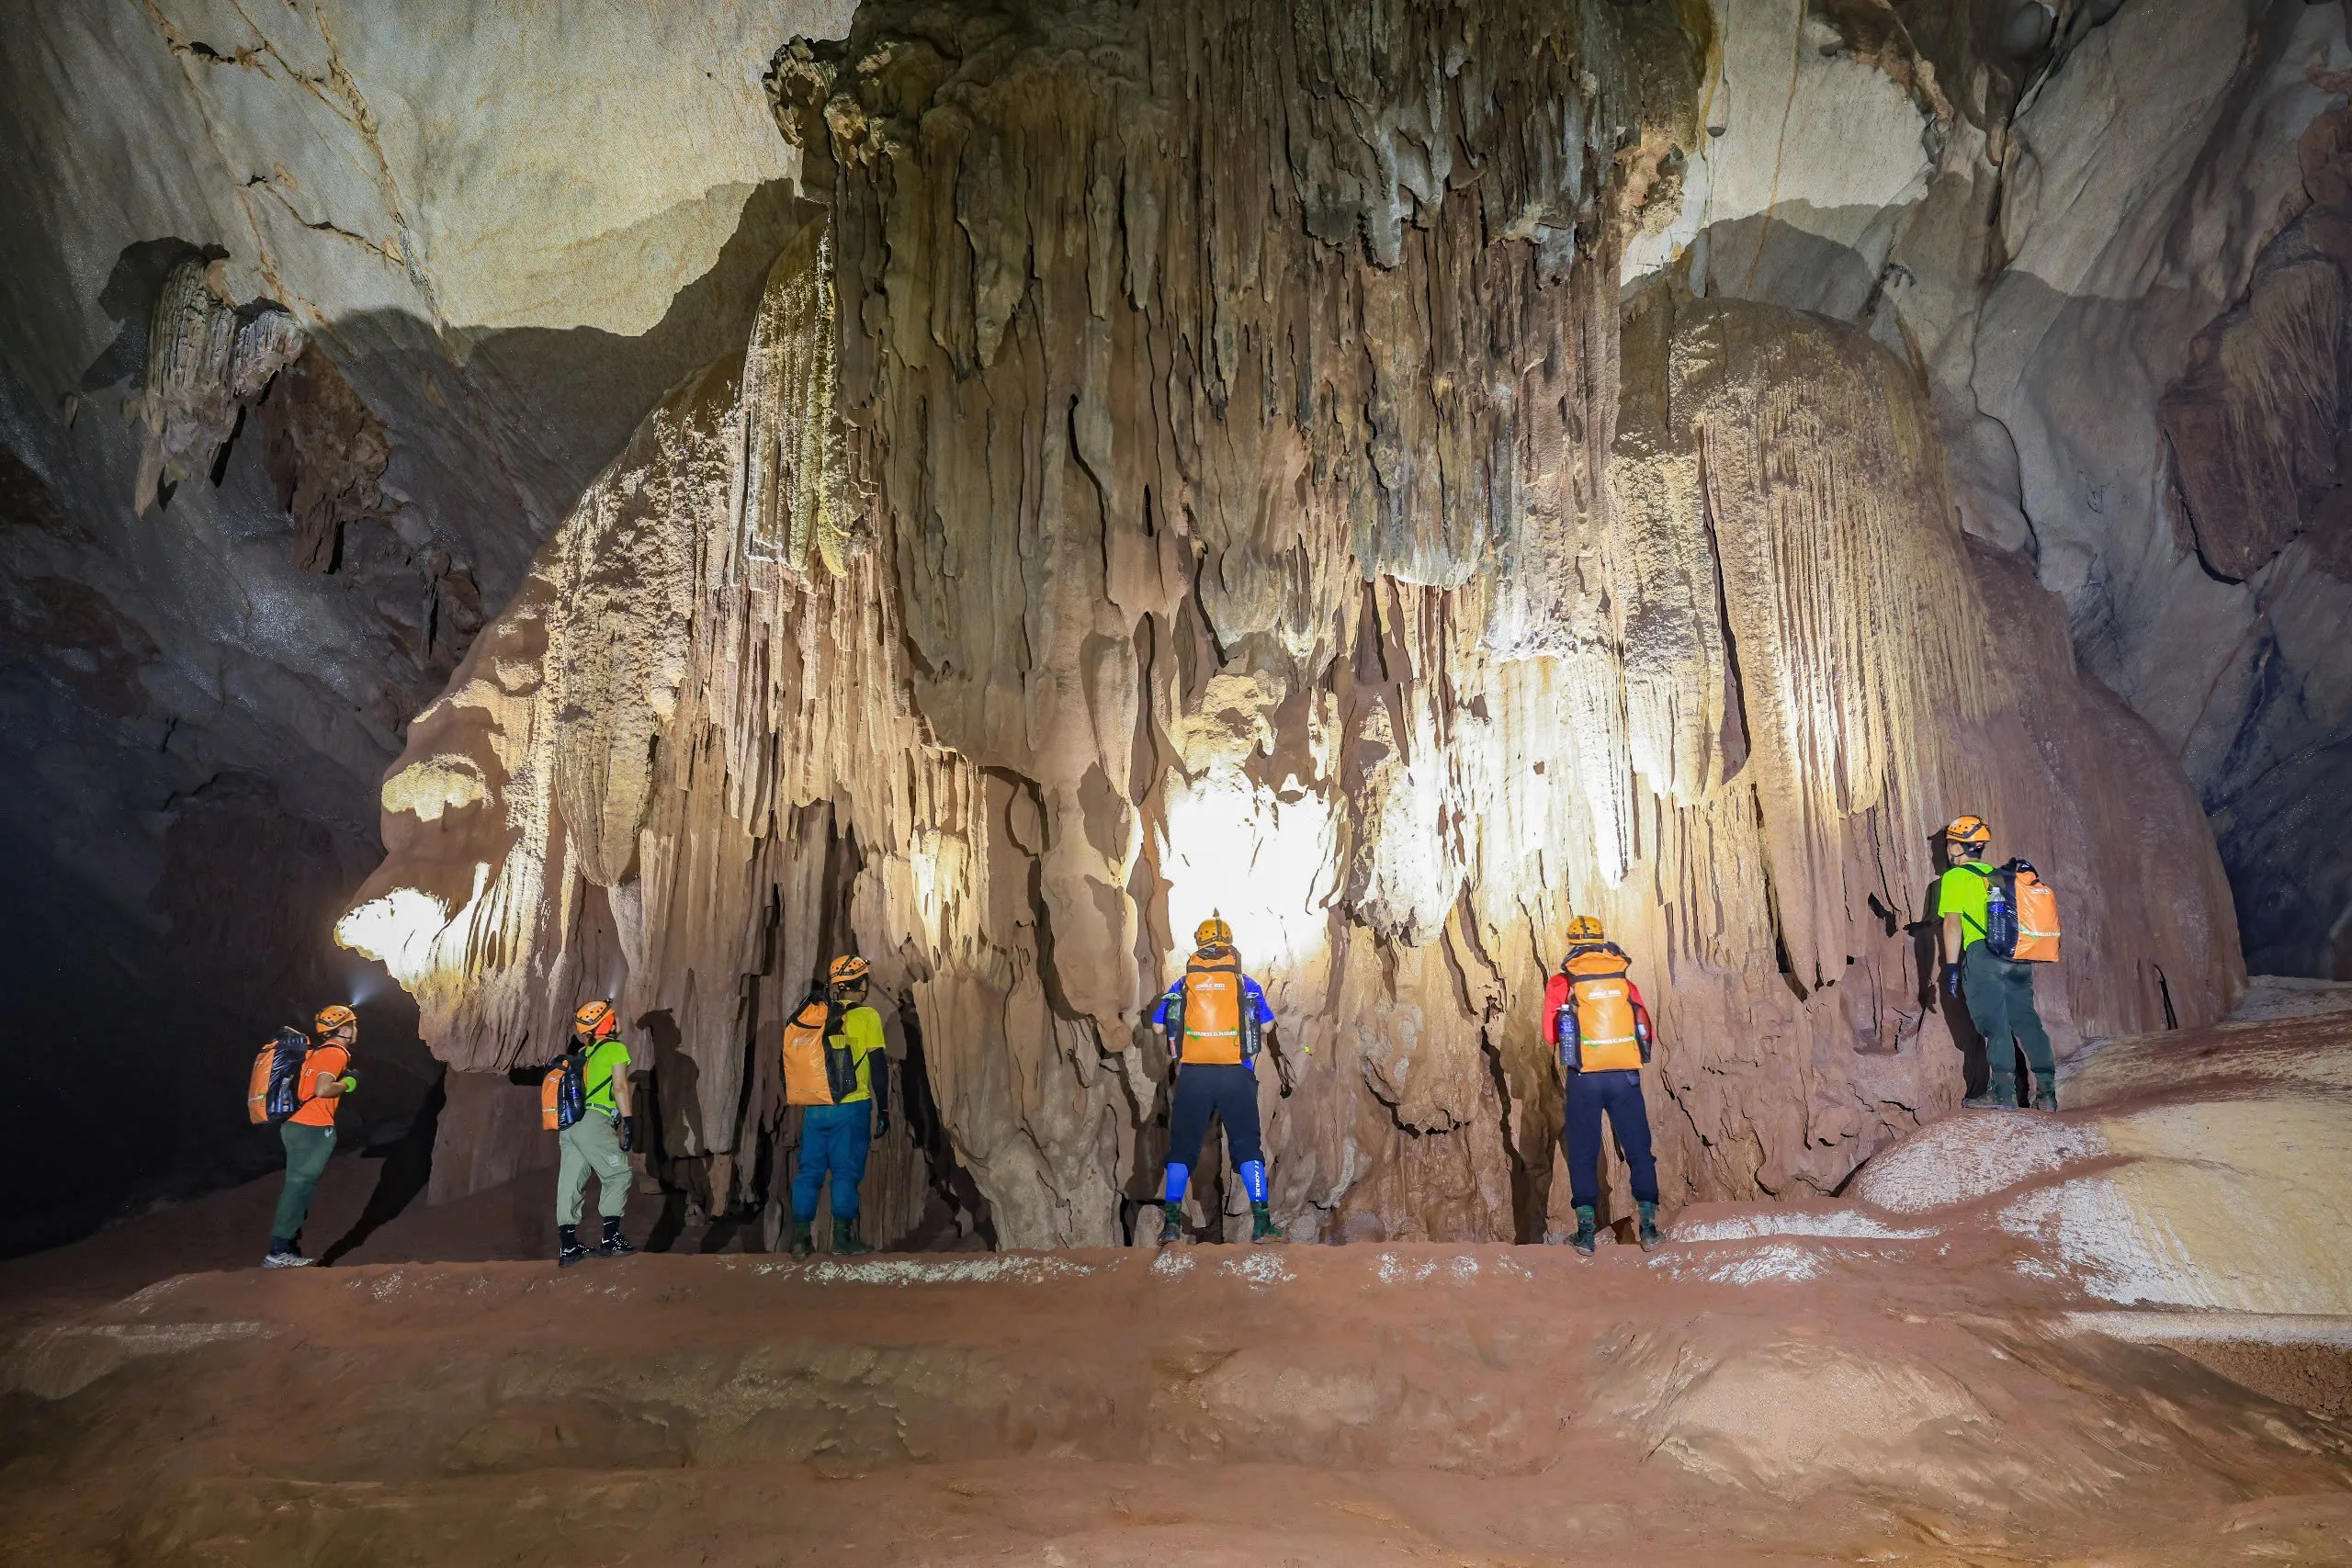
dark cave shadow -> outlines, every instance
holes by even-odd
[[[405,1133],[384,1150],[379,1179],[357,1222],[322,1254],[320,1264],[331,1266],[359,1247],[383,1226],[404,1212],[429,1186],[438,1119],[447,1099],[447,1070],[435,1078]]]
[[[198,258],[209,261],[226,258],[230,251],[219,244],[199,245],[186,240],[169,236],[130,243],[120,252],[96,300],[97,307],[119,326],[116,336],[83,372],[75,386],[82,394],[93,394],[143,374],[147,353],[151,314],[165,276],[184,259]]]
[[[707,366],[724,364],[745,349],[769,270],[777,255],[821,209],[801,199],[793,182],[780,178],[753,187],[710,269],[675,292],[657,323],[633,338],[595,326],[442,329],[405,310],[376,310],[337,319],[314,335],[371,412],[400,435],[386,479],[448,531],[482,590],[484,615],[494,615],[523,576],[538,546],[670,391]]]

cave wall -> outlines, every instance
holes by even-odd
[[[2081,665],[2150,723],[2189,775],[2219,838],[2256,971],[2352,976],[2352,850],[2322,826],[2352,789],[2352,671],[2338,630],[2352,615],[2342,508],[2346,319],[2339,221],[2348,47],[2344,6],[2241,0],[2018,0],[1962,6],[1759,0],[1714,7],[1721,45],[1702,95],[1712,134],[1694,152],[1680,211],[1628,248],[1628,282],[1667,274],[1702,295],[1771,300],[1853,321],[1925,368],[1963,522],[1972,535],[2025,558],[2064,602]]]
[[[863,7],[845,45],[789,44],[770,81],[829,219],[778,261],[747,349],[681,385],[558,531],[386,780],[386,860],[341,930],[416,992],[435,1053],[469,1073],[543,1059],[578,999],[611,987],[661,1041],[663,1160],[746,1201],[788,1150],[772,1062],[781,1020],[829,950],[854,942],[921,1035],[949,1148],[1007,1245],[1106,1243],[1156,1176],[1164,1060],[1139,1021],[1200,916],[1226,913],[1283,1022],[1284,1093],[1262,1075],[1277,1214],[1323,1238],[1533,1235],[1547,1224],[1560,1087],[1532,1011],[1571,913],[1601,912],[1632,949],[1665,1032],[1653,1103],[1676,1199],[1829,1190],[1884,1141],[1958,1101],[1960,1060],[1931,1005],[1916,932],[1935,829],[1961,810],[1990,811],[2066,897],[2071,949],[2050,1007],[2062,1041],[2217,1017],[2243,982],[2227,890],[2193,798],[2147,728],[2077,673],[2056,602],[1961,530],[1927,378],[1859,327],[1662,281],[1620,311],[1624,248],[1677,220],[1712,46],[1702,15],[1493,5],[1455,7]]]

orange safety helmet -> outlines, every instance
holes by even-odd
[[[1234,940],[1232,929],[1217,913],[1213,912],[1211,917],[1200,923],[1195,931],[1195,947],[1217,945],[1231,946]]]
[[[579,1032],[592,1039],[601,1041],[613,1035],[617,1031],[617,1019],[609,999],[599,998],[582,1005],[575,1013],[575,1023]]]
[[[356,1012],[350,1008],[337,1003],[320,1010],[315,1016],[314,1027],[319,1035],[323,1038],[346,1026],[356,1028]]]
[[[866,960],[854,955],[844,955],[834,959],[829,969],[829,982],[837,988],[864,984],[870,974],[870,965]]]
[[[1992,836],[1989,825],[1980,817],[1972,814],[1962,816],[1951,823],[1944,831],[1944,837],[1948,841],[1981,849],[1988,846]]]
[[[1571,942],[1594,942],[1604,940],[1606,931],[1600,919],[1588,915],[1572,918],[1567,928],[1566,936]]]

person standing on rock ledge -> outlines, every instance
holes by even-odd
[[[870,964],[861,957],[843,955],[831,962],[826,986],[813,992],[784,1031],[783,1068],[787,1105],[805,1107],[797,1168],[791,1189],[790,1254],[804,1258],[813,1251],[810,1234],[820,1199],[830,1175],[834,1256],[857,1256],[874,1250],[855,1235],[861,1189],[871,1143],[888,1132],[887,1039],[879,1012],[865,1003]]]
[[[560,1154],[558,1180],[559,1266],[568,1267],[592,1255],[606,1258],[631,1255],[637,1250],[621,1233],[633,1173],[627,1156],[635,1130],[628,1046],[617,1038],[618,1020],[609,998],[585,1003],[575,1014],[576,1033],[568,1055],[578,1057],[582,1110],[576,1120],[560,1129]],[[578,1239],[590,1175],[598,1179],[602,1236],[593,1250]]]
[[[1195,930],[1196,951],[1154,1011],[1153,1022],[1167,1034],[1174,1079],[1162,1212],[1161,1246],[1181,1241],[1182,1205],[1191,1171],[1197,1162],[1212,1113],[1222,1121],[1233,1159],[1251,1205],[1253,1244],[1285,1239],[1271,1219],[1257,1091],[1256,1064],[1263,1045],[1272,1043],[1275,1021],[1259,983],[1241,972],[1230,926],[1215,913]],[[1291,1092],[1286,1076],[1282,1093]]]
[[[1936,888],[1945,992],[1950,1000],[1964,1001],[1972,1023],[1984,1043],[1988,1070],[1987,1092],[1963,1100],[1968,1107],[2014,1110],[2018,1106],[2014,1066],[2020,1046],[2032,1078],[2034,1109],[2057,1111],[2052,1045],[2039,1015],[2034,997],[2032,963],[2003,955],[1988,939],[1995,922],[1991,906],[2004,874],[1987,863],[1991,834],[1988,823],[1975,815],[1963,815],[1945,829],[1948,865]],[[2047,934],[2054,953],[2054,930]]]
[[[341,1099],[357,1089],[357,1079],[348,1069],[357,1033],[356,1012],[346,1006],[332,1005],[318,1011],[313,1023],[322,1043],[303,1057],[298,1090],[299,1107],[279,1126],[287,1158],[285,1181],[272,1224],[272,1242],[262,1266],[274,1269],[308,1266],[314,1261],[301,1255],[298,1240],[317,1187],[335,1145],[335,1120]]]
[[[1564,1140],[1577,1227],[1570,1245],[1589,1258],[1596,1249],[1602,1114],[1606,1113],[1627,1165],[1638,1213],[1638,1239],[1645,1251],[1657,1247],[1663,1238],[1655,1221],[1660,1194],[1639,1069],[1651,1059],[1654,1037],[1648,1012],[1630,973],[1630,959],[1618,945],[1606,940],[1602,922],[1591,916],[1572,919],[1567,932],[1571,946],[1559,972],[1546,983],[1545,1015],[1566,1077]]]

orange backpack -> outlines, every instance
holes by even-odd
[[[276,1038],[260,1051],[254,1062],[249,1079],[248,1111],[252,1124],[282,1123],[300,1109],[301,1069],[312,1046],[307,1036],[289,1027],[282,1027]]]
[[[784,1029],[781,1055],[787,1106],[827,1106],[843,1103],[857,1090],[856,1062],[849,1049],[831,1043],[842,1028],[841,1010],[822,987],[813,991]]]
[[[1173,1019],[1179,1062],[1204,1065],[1239,1065],[1256,1056],[1260,1047],[1258,1011],[1247,995],[1235,949],[1216,944],[1198,950],[1188,962]]]
[[[1572,1013],[1573,1028],[1559,1031],[1565,1046],[1572,1040],[1577,1071],[1638,1070],[1649,1055],[1641,1037],[1631,993],[1629,958],[1612,942],[1574,948],[1561,966],[1568,984],[1568,1004],[1561,1010]]]
[[[1995,886],[1995,897],[2007,893],[2012,922],[2006,952],[1996,943],[1996,952],[2018,962],[2054,962],[2059,958],[2060,921],[2056,893],[2040,879],[2034,866],[2020,859],[2013,859],[2004,866]]]
[[[584,1053],[568,1049],[544,1075],[541,1083],[542,1129],[559,1132],[579,1122],[585,1116]]]

